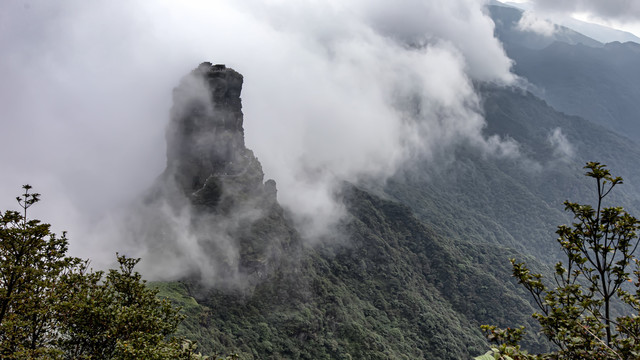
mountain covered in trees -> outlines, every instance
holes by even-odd
[[[242,263],[238,269],[241,273],[262,275],[249,288],[233,289],[206,286],[196,277],[173,283],[158,283],[161,293],[182,305],[188,316],[179,332],[196,339],[205,350],[239,354],[241,358],[408,358],[457,359],[483,354],[488,346],[479,325],[489,323],[504,326],[526,325],[531,330],[522,344],[531,351],[548,351],[552,346],[536,332],[538,327],[530,315],[534,310],[530,295],[511,277],[510,258],[527,259],[534,268],[546,273],[561,254],[556,244],[555,226],[571,220],[563,211],[562,200],[590,201],[593,189],[581,175],[584,162],[597,158],[628,179],[612,199],[632,212],[639,207],[638,163],[640,148],[636,142],[617,133],[611,123],[598,123],[559,111],[543,99],[523,89],[477,84],[487,121],[486,135],[502,135],[516,140],[528,160],[485,157],[463,147],[457,150],[454,163],[434,170],[425,159],[404,168],[386,182],[344,183],[338,196],[345,205],[349,216],[340,224],[339,239],[310,247],[300,246],[300,236],[287,213],[278,208],[278,217],[252,223],[247,236],[260,243],[260,234],[270,233],[267,239],[287,238],[286,247],[278,245],[278,254],[285,257],[268,273]],[[204,178],[215,179],[216,167],[193,181],[191,206],[201,207],[197,195]],[[218,71],[233,71],[205,63],[195,72],[204,70],[206,80]],[[212,84],[211,97],[224,104],[235,102],[215,95],[219,85]],[[243,146],[225,153],[231,159],[247,152]],[[254,185],[264,191],[260,171]],[[225,194],[225,186],[216,186],[217,193]],[[235,198],[235,191],[230,184],[228,196]],[[209,153],[218,153],[218,142]],[[241,249],[240,256],[251,254]],[[238,198],[251,199],[255,194]]]
[[[621,205],[632,214],[640,214],[640,124],[637,120],[640,94],[639,45],[634,43],[601,43],[572,30],[556,26],[554,35],[540,35],[519,29],[521,10],[492,4],[486,8],[496,24],[495,33],[514,62],[514,72],[523,79],[522,86],[506,87],[483,83],[474,84],[482,100],[482,111],[486,120],[485,135],[513,139],[521,157],[488,156],[461,145],[442,166],[434,167],[431,161],[417,157],[386,180],[368,179],[357,183],[343,182],[334,196],[347,213],[331,234],[309,244],[294,215],[278,204],[276,180],[266,180],[258,156],[245,146],[241,95],[244,76],[229,67],[203,62],[182,79],[174,91],[167,136],[167,167],[133,209],[136,220],[127,225],[155,263],[149,269],[161,275],[174,266],[183,269],[176,280],[151,284],[161,299],[169,298],[185,317],[173,334],[178,318],[172,308],[164,307],[172,325],[155,337],[162,351],[179,355],[184,337],[197,342],[203,354],[234,354],[243,359],[463,359],[484,354],[490,346],[480,325],[490,324],[505,328],[523,325],[529,330],[519,345],[531,352],[548,352],[557,348],[540,333],[540,325],[530,316],[536,309],[535,298],[512,275],[511,258],[526,262],[532,271],[551,275],[555,261],[564,259],[555,232],[558,225],[573,221],[564,210],[564,199],[588,204],[593,198],[594,185],[582,176],[585,162],[600,161],[626,180],[607,199],[609,205]],[[135,260],[121,258],[126,266],[112,279],[138,284],[141,278],[132,271]],[[127,353],[128,339],[109,340],[112,352]],[[116,291],[101,282],[102,272],[85,291]],[[178,341],[162,343],[162,337],[172,333]],[[175,259],[191,259],[178,264]]]
[[[222,286],[200,274],[186,277],[180,283],[158,284],[162,293],[183,305],[188,316],[181,333],[196,340],[203,349],[238,353],[243,357],[322,358],[459,358],[482,352],[486,345],[478,325],[496,318],[505,324],[512,319],[529,323],[530,305],[510,280],[509,266],[498,255],[502,249],[495,243],[467,243],[474,248],[461,247],[454,238],[443,234],[420,220],[411,208],[393,198],[391,188],[378,192],[359,184],[344,183],[338,195],[350,214],[340,225],[335,237],[317,246],[303,247],[294,224],[276,202],[275,183],[271,180],[264,183],[260,164],[244,145],[240,101],[241,75],[221,65],[203,63],[189,75],[175,91],[171,123],[167,130],[168,150],[167,169],[149,195],[148,202],[171,201],[192,210],[191,226],[204,243],[212,262],[252,280],[239,287]],[[219,259],[220,234],[211,234],[211,223],[225,222],[230,218],[243,218],[245,225],[223,229],[239,248],[238,259]],[[205,86],[213,105],[209,110],[201,94],[188,90],[194,86]],[[240,280],[223,270],[215,273],[216,279]],[[479,300],[491,293],[507,295],[501,301]],[[506,315],[502,308],[506,302],[515,310]],[[257,210],[260,215],[249,218],[242,214]],[[484,266],[492,266],[496,271],[486,272]],[[473,257],[483,254],[481,263]],[[269,239],[276,240],[275,251]]]

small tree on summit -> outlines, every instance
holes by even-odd
[[[540,312],[534,314],[547,338],[557,346],[558,350],[552,354],[530,355],[520,350],[517,344],[524,329],[500,330],[493,326],[483,326],[489,339],[499,344],[499,348],[494,348],[492,357],[498,359],[505,356],[517,359],[547,359],[636,359],[640,357],[640,319],[636,316],[640,310],[640,286],[634,295],[624,290],[621,285],[630,280],[630,266],[636,262],[635,276],[640,276],[640,269],[633,255],[638,245],[637,231],[640,225],[638,220],[624,211],[622,207],[603,207],[603,201],[617,185],[622,184],[622,178],[612,176],[605,166],[596,162],[588,162],[585,167],[588,171],[585,175],[596,180],[597,198],[594,206],[564,201],[565,209],[573,214],[574,220],[571,226],[561,225],[556,232],[559,236],[558,241],[566,257],[565,261],[556,264],[553,279],[554,287],[550,288],[543,282],[542,274],[533,274],[525,264],[511,259],[514,275],[533,296]],[[613,318],[611,307],[615,299],[628,303],[635,314]]]

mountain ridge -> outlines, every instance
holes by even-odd
[[[632,42],[622,43],[614,42],[595,46],[588,41],[584,41],[585,36],[575,33],[567,38],[559,37],[556,33],[551,37],[523,32],[517,29],[517,23],[522,15],[521,11],[512,8],[489,6],[489,13],[496,24],[495,35],[502,43],[507,54],[514,61],[513,72],[527,82],[530,90],[557,110],[572,115],[576,115],[611,129],[623,136],[629,137],[636,141],[640,138],[640,124],[637,120],[637,115],[640,111],[640,102],[634,101],[640,97],[640,72],[636,64],[640,62],[640,45]]]
[[[301,240],[285,210],[267,222],[253,217],[242,225],[250,244],[285,244],[270,267],[260,268],[262,263],[244,268],[259,274],[246,288],[229,287],[219,282],[203,282],[203,276],[189,276],[176,283],[157,283],[162,295],[185,305],[186,320],[180,332],[198,341],[205,352],[239,353],[242,358],[397,358],[460,359],[482,354],[488,346],[478,327],[485,323],[508,327],[525,325],[530,329],[523,346],[533,351],[547,351],[549,345],[537,334],[530,297],[512,278],[508,258],[525,259],[539,271],[548,273],[559,255],[555,245],[554,227],[570,219],[562,212],[562,200],[588,201],[591,191],[580,175],[582,162],[596,158],[616,168],[624,164],[629,168],[621,173],[629,181],[615,200],[633,210],[639,209],[640,147],[632,141],[587,120],[559,112],[532,94],[520,89],[477,84],[487,122],[484,134],[512,138],[520,145],[521,156],[512,160],[482,155],[464,146],[456,150],[455,163],[434,172],[429,161],[410,164],[380,187],[369,188],[365,183],[345,184],[337,195],[344,204],[348,215],[339,225],[334,240],[311,246],[299,246]],[[238,259],[257,254],[240,246]],[[566,148],[561,156],[557,154],[561,141]],[[220,202],[211,202],[214,214]],[[219,221],[221,217],[208,217],[207,221]],[[217,140],[234,139],[228,135]]]
[[[166,279],[189,279],[207,286],[227,288],[231,291],[250,291],[258,283],[269,277],[284,262],[283,257],[295,258],[302,245],[300,238],[277,200],[277,190],[275,180],[264,181],[262,166],[251,150],[245,147],[241,95],[243,79],[241,74],[221,64],[215,65],[205,61],[183,78],[173,92],[174,105],[171,109],[169,124],[166,129],[167,163],[165,171],[161,174],[135,210],[138,221],[132,224],[133,238],[146,248],[154,262],[143,263],[149,272]],[[165,263],[175,264],[175,269],[165,267]]]
[[[629,32],[594,23],[578,20],[572,17],[564,17],[560,19],[556,19],[557,24],[582,34],[604,44],[611,42],[622,42],[620,43],[631,42],[640,43],[640,38],[637,36]],[[498,6],[512,8],[522,11],[529,11],[533,10],[532,5],[525,3],[503,2],[492,0],[486,5],[493,6]]]

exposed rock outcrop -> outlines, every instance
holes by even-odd
[[[231,68],[205,62],[183,78],[173,92],[173,105],[166,133],[167,147],[167,167],[148,196],[149,208],[162,208],[161,204],[167,204],[171,210],[156,218],[164,218],[167,223],[150,232],[159,239],[155,246],[166,255],[168,246],[179,256],[204,256],[205,260],[194,261],[189,270],[190,278],[199,277],[204,283],[216,286],[222,283],[245,286],[268,276],[279,264],[284,253],[291,254],[299,244],[298,237],[277,202],[275,180],[265,181],[261,165],[251,150],[245,147],[241,95],[243,76]],[[180,232],[170,225],[172,216],[184,216],[188,217],[188,227]],[[181,247],[185,238],[189,238],[190,251]],[[193,254],[193,247],[199,253]]]
[[[203,210],[221,213],[228,213],[239,199],[253,199],[264,196],[263,170],[253,152],[245,147],[242,106],[240,97],[243,81],[242,75],[232,69],[209,63],[203,63],[183,79],[173,93],[174,103],[171,113],[171,119],[166,133],[167,145],[167,166],[165,173],[166,180],[174,180],[177,186],[189,200]]]

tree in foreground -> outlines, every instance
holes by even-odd
[[[23,211],[0,212],[0,358],[5,359],[193,359],[204,358],[195,352],[195,345],[184,339],[171,336],[183,318],[169,302],[156,297],[157,290],[149,289],[134,268],[139,260],[118,256],[119,270],[110,270],[106,273],[89,271],[88,262],[78,258],[67,256],[68,243],[65,233],[59,238],[49,230],[51,225],[27,218],[29,207],[39,201],[39,193],[30,193],[31,187],[25,184],[22,196],[17,199]]]
[[[518,344],[525,329],[499,329],[494,326],[482,326],[489,340],[496,344],[489,353],[475,359],[640,359],[640,280],[635,281],[635,292],[629,292],[624,285],[631,281],[630,270],[635,265],[634,278],[640,278],[640,265],[633,255],[638,245],[637,231],[640,226],[639,221],[619,207],[603,207],[603,201],[617,185],[623,184],[621,177],[613,177],[605,166],[596,162],[590,162],[586,164],[587,176],[595,180],[597,196],[594,206],[564,201],[565,209],[573,214],[574,220],[571,226],[561,225],[556,232],[559,236],[558,242],[566,257],[564,261],[556,264],[550,288],[541,274],[532,273],[525,264],[512,259],[513,274],[524,287],[531,293],[539,311],[533,315],[541,325],[541,331],[558,349],[552,353],[533,355],[521,350]],[[616,303],[625,306],[624,315],[615,317],[612,313],[612,305]]]

